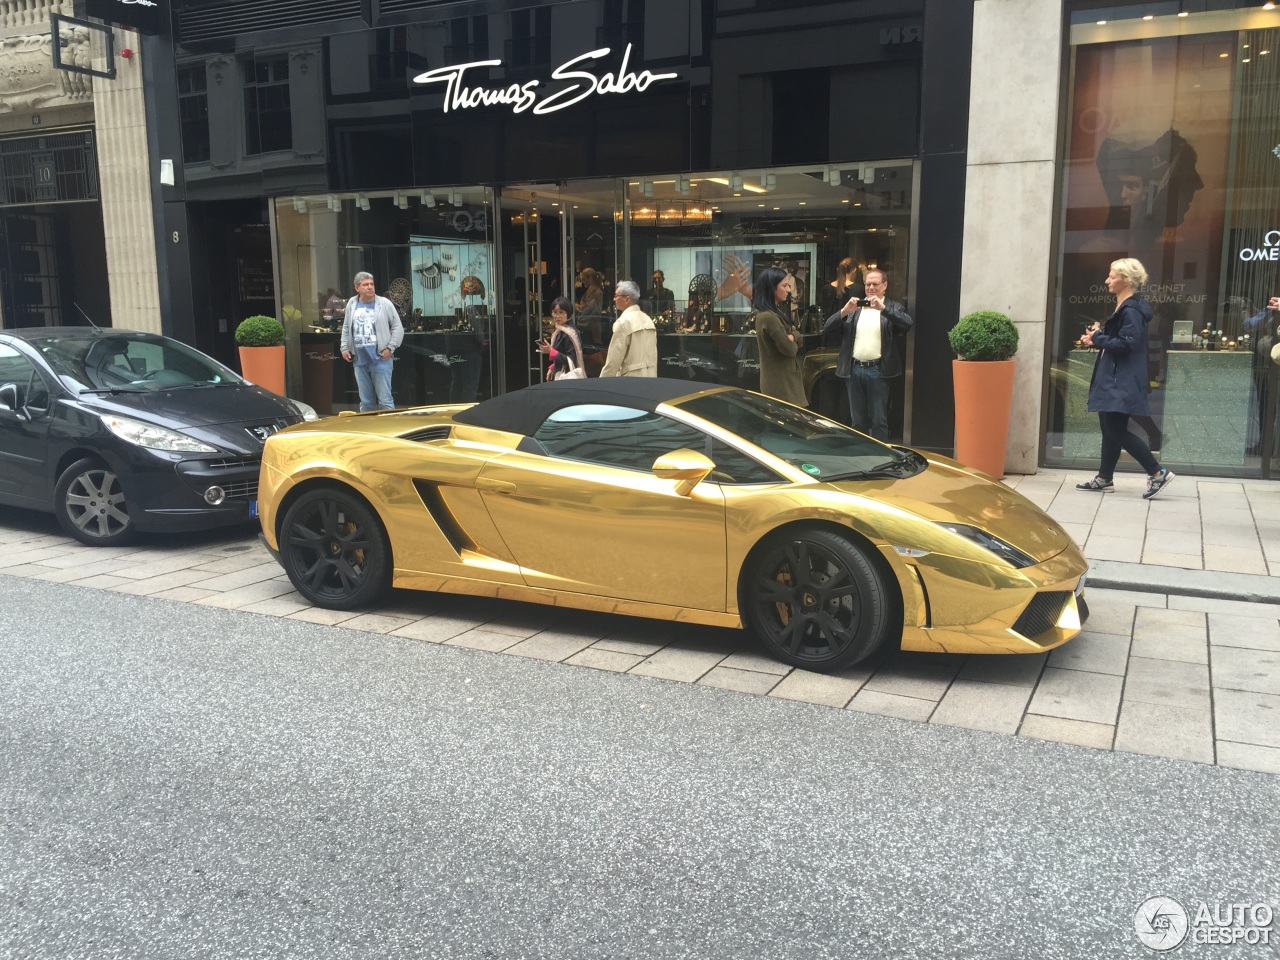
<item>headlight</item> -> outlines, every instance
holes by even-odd
[[[1036,563],[1035,559],[1013,546],[979,528],[964,524],[948,523],[941,523],[940,526],[984,548],[1017,568],[1032,566]]]
[[[101,414],[100,418],[106,427],[116,436],[130,443],[146,448],[171,452],[198,453],[216,453],[218,449],[182,433],[162,427],[120,416]]]
[[[318,415],[314,408],[303,402],[287,398],[289,403],[293,406],[296,412],[302,417],[304,421],[313,421],[318,419]]]

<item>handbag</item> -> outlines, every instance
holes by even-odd
[[[572,356],[566,355],[565,359],[568,365],[568,369],[555,375],[554,380],[564,380],[585,379],[587,375],[585,369],[575,364]]]

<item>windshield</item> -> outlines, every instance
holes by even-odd
[[[242,382],[234,372],[194,349],[176,341],[157,335],[133,333],[115,335],[108,332],[100,335],[54,336],[42,338],[34,342],[54,372],[69,386],[82,390],[123,391],[161,390]]]
[[[827,480],[866,478],[873,475],[888,476],[910,475],[924,468],[924,459],[910,451],[896,449],[815,414],[758,394],[737,390],[706,395],[676,404],[679,408],[732,432],[816,478]]]

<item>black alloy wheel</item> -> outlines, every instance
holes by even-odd
[[[889,636],[894,619],[890,607],[892,595],[879,569],[862,550],[840,535],[829,530],[803,529],[775,536],[749,562],[741,580],[740,607],[745,622],[774,656],[786,663],[816,671],[834,671],[856,664],[877,652]]]
[[[54,512],[63,530],[77,541],[90,546],[119,546],[132,542],[137,532],[118,476],[101,460],[86,458],[74,463],[61,474],[55,487]]]
[[[279,546],[284,568],[297,591],[312,604],[331,609],[352,609],[373,604],[389,591],[391,580],[391,552],[386,532],[377,516],[364,500],[349,490],[326,486],[303,493],[289,508],[281,525]]]

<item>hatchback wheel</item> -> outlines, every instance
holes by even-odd
[[[347,490],[325,487],[303,493],[286,511],[280,533],[280,550],[284,568],[297,591],[312,604],[333,609],[351,609],[372,604],[386,594],[391,583],[391,553],[386,533],[374,511],[358,496]]]
[[[113,471],[99,460],[88,458],[76,462],[63,472],[56,485],[54,502],[55,514],[64,531],[79,542],[94,546],[118,546],[133,540],[137,532],[119,479]]]
[[[774,656],[789,664],[817,671],[837,671],[870,657],[881,648],[896,622],[891,609],[892,596],[877,565],[850,541],[832,531],[815,529],[795,531],[772,538],[750,561],[741,580],[740,607],[745,622]]]

